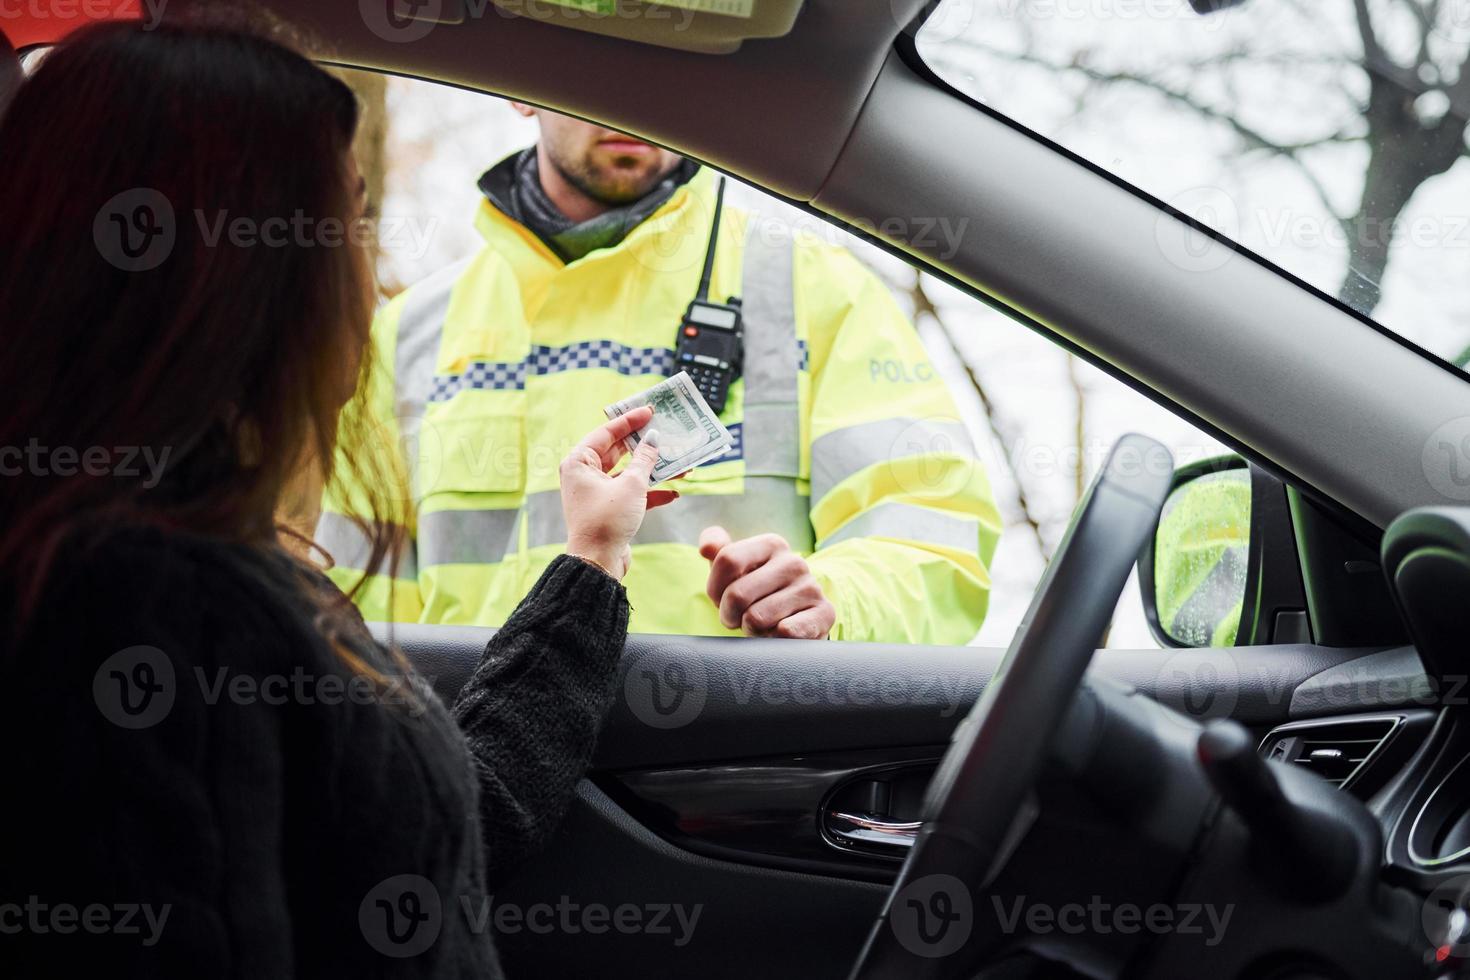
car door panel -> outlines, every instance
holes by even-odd
[[[828,827],[831,813],[883,797],[869,808],[898,822],[915,818],[923,785],[954,729],[1000,666],[1003,650],[671,636],[630,636],[621,665],[615,699],[588,773],[551,845],[496,889],[494,903],[507,917],[490,920],[511,976],[844,976],[901,862],[902,849],[845,845]],[[1101,651],[1091,668],[1196,716],[1231,716],[1262,733],[1285,721],[1360,710],[1330,694],[1345,679],[1379,689],[1378,708],[1401,692],[1408,704],[1424,690],[1413,649],[1343,649],[1294,645],[1206,650]],[[475,669],[493,629],[398,625],[390,637],[450,701]]]

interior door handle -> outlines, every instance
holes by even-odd
[[[831,809],[828,813],[827,830],[832,836],[843,843],[866,848],[875,846],[899,850],[911,848],[921,827],[921,822],[896,822],[878,815],[849,813]]]

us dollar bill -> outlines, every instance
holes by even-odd
[[[624,439],[624,448],[631,453],[641,444],[646,433],[654,430],[658,431],[657,444],[660,457],[652,473],[651,484],[658,484],[725,454],[733,443],[732,435],[720,422],[687,373],[681,372],[640,394],[605,407],[605,413],[610,420],[647,404],[654,409],[654,417],[645,427]]]

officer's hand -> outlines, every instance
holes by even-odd
[[[651,473],[659,457],[653,432],[638,448],[623,471],[615,477],[608,474],[624,455],[622,439],[646,425],[653,417],[652,408],[643,407],[616,418],[590,433],[563,461],[560,468],[561,493],[568,534],[567,553],[599,565],[615,579],[622,580],[632,562],[630,542],[640,528],[647,510],[672,502],[680,495],[673,491],[648,489]]]
[[[767,534],[735,542],[724,528],[710,526],[700,534],[700,554],[712,562],[707,587],[708,596],[719,606],[722,624],[752,636],[820,639],[827,638],[835,622],[835,611],[803,558],[791,551],[789,544],[777,534]]]

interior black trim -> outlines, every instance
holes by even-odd
[[[594,772],[662,768],[685,764],[886,747],[943,745],[994,674],[1005,651],[991,649],[671,636],[631,636],[621,665],[617,696],[592,763]],[[1300,717],[1388,707],[1400,691],[1405,705],[1423,706],[1413,649],[1339,649],[1300,644],[1199,650],[1100,650],[1091,669],[1117,682],[1128,684],[1197,719],[1229,716],[1249,726],[1265,728]],[[397,624],[391,637],[447,701],[451,702],[476,665],[493,629]],[[671,716],[650,711],[651,678],[670,677],[675,664],[682,673],[686,699]],[[1365,685],[1381,694],[1376,703],[1347,706],[1339,700],[1344,678],[1356,690]],[[389,628],[375,623],[377,637],[386,640]]]

